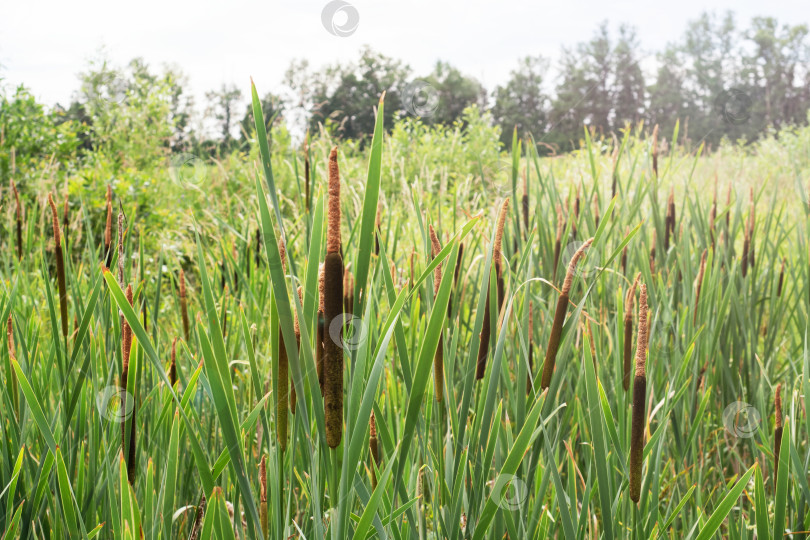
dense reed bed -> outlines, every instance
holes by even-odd
[[[541,159],[531,138],[515,135],[512,153],[475,151],[480,163],[405,145],[401,130],[384,136],[382,97],[375,130],[364,145],[314,133],[300,148],[257,124],[253,152],[206,167],[204,190],[187,187],[144,205],[141,193],[115,181],[73,190],[61,217],[50,193],[57,183],[16,178],[3,193],[0,311],[7,335],[0,349],[0,422],[5,442],[0,458],[0,531],[8,538],[384,538],[404,539],[563,538],[801,538],[810,527],[810,491],[804,469],[810,457],[810,423],[804,411],[810,384],[807,320],[810,297],[810,207],[806,205],[810,133],[783,134],[750,150],[726,145],[710,156],[681,136],[638,125],[604,139],[584,130],[581,150],[565,156]],[[431,145],[449,144],[461,155],[477,141],[435,131]],[[257,91],[251,88],[254,117],[264,119]]]

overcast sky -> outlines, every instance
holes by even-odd
[[[356,59],[363,44],[387,55],[404,60],[417,75],[429,73],[437,59],[448,61],[464,73],[476,77],[490,90],[506,80],[518,57],[541,54],[554,60],[559,57],[560,47],[590,39],[601,20],[609,20],[613,31],[623,22],[636,26],[644,55],[657,51],[681,36],[687,22],[708,8],[720,14],[731,8],[736,13],[738,25],[748,26],[751,18],[758,15],[774,16],[782,23],[808,23],[810,11],[796,0],[744,1],[720,0],[710,4],[700,0],[682,0],[675,2],[642,2],[593,0],[550,2],[523,0],[500,1],[412,0],[402,2],[354,0],[335,14],[336,34],[343,28],[348,36],[333,36],[322,21],[327,0],[291,0],[266,2],[142,0],[136,3],[119,3],[106,0],[4,0],[0,13],[0,75],[7,85],[26,84],[41,101],[67,103],[78,86],[77,75],[103,46],[112,63],[122,65],[135,56],[142,56],[154,69],[171,62],[190,77],[191,91],[197,96],[226,82],[237,83],[246,95],[252,75],[261,93],[281,90],[282,75],[293,58],[308,58],[313,66]]]

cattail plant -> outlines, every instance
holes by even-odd
[[[727,190],[726,206],[729,208],[726,214],[726,230],[728,231],[730,228],[730,218],[731,212],[730,208],[731,204],[732,186],[731,182],[729,182]]]
[[[752,270],[754,269],[755,261],[755,245],[754,241],[755,219],[755,205],[753,188],[751,188],[750,195],[750,207],[748,223],[747,235],[749,239],[749,246],[748,255],[749,259],[748,263]]]
[[[743,251],[742,253],[741,268],[741,273],[743,278],[745,278],[747,274],[747,271],[750,258],[749,252],[751,239],[750,238],[750,229],[747,225],[744,231]]]
[[[509,200],[507,197],[502,204],[498,219],[496,230],[495,241],[493,248],[493,262],[498,292],[497,303],[498,307],[497,312],[499,315],[503,293],[502,266],[502,250],[503,230],[505,226],[505,222],[508,209]],[[483,379],[486,368],[486,361],[489,350],[489,346],[491,335],[490,304],[490,287],[487,283],[487,294],[479,345],[477,360],[476,379],[478,380]]]
[[[457,256],[453,279],[453,290],[455,290],[457,286],[459,273],[461,265],[464,247],[463,241],[459,244],[459,248]],[[451,296],[448,306],[447,316],[448,320],[452,318],[452,308],[453,302],[452,291]]]
[[[267,538],[268,532],[268,518],[267,495],[267,485],[266,462],[266,455],[263,454],[259,467],[259,474],[260,496],[259,510],[261,530],[261,538]]]
[[[10,369],[10,379],[12,403],[15,413],[19,418],[19,400],[17,379],[15,369]],[[10,360],[16,360],[16,356],[13,332],[13,323],[12,316],[10,314],[7,322],[7,341]]]
[[[632,359],[633,314],[636,287],[640,279],[640,273],[638,273],[634,281],[628,291],[625,301],[624,324],[624,346],[623,369],[624,367],[623,387],[626,392],[629,388],[631,375]]]
[[[311,167],[309,153],[309,131],[307,131],[304,148],[304,162],[305,196],[305,204],[306,212],[310,213],[310,197],[311,189],[310,185],[311,181]]]
[[[179,294],[182,322],[184,334],[184,338],[187,344],[189,341],[189,324],[187,300],[185,276],[182,267],[179,274]]]
[[[192,525],[189,540],[199,540],[201,535],[207,504],[206,496],[203,494],[197,507],[194,521]]]
[[[343,259],[341,253],[340,219],[341,215],[340,202],[340,179],[336,146],[331,151],[329,158],[328,191],[329,196],[328,203],[327,251],[324,263],[324,329],[329,329],[336,318],[342,328],[343,278]],[[334,339],[324,339],[323,375],[324,379],[324,408],[327,444],[334,449],[339,445],[342,437],[343,419],[343,351],[340,344],[336,343]]]
[[[435,398],[438,403],[443,403],[444,381],[442,332],[441,330],[438,343],[434,358],[434,380]],[[429,232],[432,250],[432,255],[434,258],[438,255],[442,248],[439,240],[431,223],[429,226]],[[438,264],[434,270],[434,300],[438,293],[442,278],[442,265]]]
[[[702,284],[704,276],[706,264],[707,254],[707,250],[704,250],[702,254],[700,263],[699,270],[695,284],[695,289],[696,293],[693,317],[693,326],[696,325],[697,315],[701,292]]]
[[[413,246],[409,257],[409,289],[413,288],[414,282],[415,282],[414,277],[414,258],[416,250],[415,251],[415,246]]]
[[[65,248],[69,250],[69,221],[70,223],[69,214],[69,199],[66,193],[63,208],[63,215],[62,230],[64,238]]]
[[[111,186],[107,184],[106,197],[106,220],[104,240],[104,255],[106,262],[106,266],[110,267],[112,263],[112,253],[111,249],[112,231],[112,193]]]
[[[555,366],[557,354],[569,300],[569,294],[578,262],[592,243],[593,239],[592,237],[581,245],[571,258],[563,285],[558,299],[544,362],[541,383],[541,389],[545,390],[549,387]]]
[[[530,203],[529,199],[528,182],[528,178],[527,171],[528,170],[524,169],[523,174],[523,186],[522,205],[523,217],[524,233],[524,237],[528,237],[529,229],[529,211]]]
[[[631,441],[629,474],[630,498],[634,503],[638,504],[640,496],[642,469],[645,423],[646,424],[645,406],[647,377],[645,369],[646,361],[646,352],[648,340],[648,317],[647,294],[646,286],[642,282],[639,304],[639,321],[636,354],[635,374],[633,392],[633,404],[631,430]]]
[[[657,180],[658,176],[658,135],[659,127],[657,123],[654,127],[652,137],[652,164],[653,172]]]
[[[575,196],[573,212],[573,216],[571,220],[571,236],[570,241],[575,241],[577,237],[577,229],[579,220],[580,210],[580,192],[579,188],[577,188]]]
[[[277,441],[282,452],[286,451],[287,446],[289,391],[288,356],[281,329],[279,326],[278,333],[278,363],[277,384],[278,388],[276,421],[277,427]],[[282,272],[286,272],[286,247],[283,239],[279,237],[278,244],[278,249],[281,259]]]
[[[177,338],[175,337],[172,342],[171,357],[171,361],[169,371],[169,378],[171,386],[174,387],[177,380],[176,357],[176,350]]]
[[[598,228],[600,220],[599,205],[599,199],[598,194],[595,190],[592,199],[592,207],[594,215],[594,219],[595,227]]]
[[[257,227],[255,236],[256,244],[254,255],[255,259],[255,264],[257,268],[261,265],[261,248],[262,242],[261,231],[259,227]]]
[[[300,351],[301,335],[300,327],[297,310],[294,311],[294,330],[297,350]],[[296,414],[296,390],[292,378],[290,378],[290,410],[292,414]],[[303,288],[299,285],[297,292],[300,304],[303,305]]]
[[[674,217],[672,213],[674,210],[674,202],[672,202],[674,197],[674,192],[671,191],[667,201],[665,220],[664,249],[665,255],[669,250],[671,237],[674,227]]]
[[[53,232],[55,247],[55,254],[61,318],[62,332],[64,337],[68,338],[68,315],[67,302],[66,283],[63,252],[60,229],[57,210],[52,195],[48,194],[48,202],[51,208],[53,223]]]
[[[780,274],[779,275],[777,289],[777,297],[781,297],[784,280],[785,267],[786,263],[786,259],[784,257],[781,264]]]
[[[783,427],[782,410],[782,403],[781,394],[782,384],[780,383],[776,386],[775,401],[775,419],[774,442],[774,486],[778,475],[778,471],[781,443]]]
[[[627,265],[627,261],[628,247],[626,244],[622,251],[620,262],[621,271],[622,275],[626,275]],[[625,233],[626,235],[629,234],[630,229],[627,227]]]
[[[652,237],[650,250],[649,255],[649,265],[651,274],[655,274],[656,263],[655,258],[656,260],[656,235],[654,230]]]
[[[676,235],[676,209],[674,195],[674,189],[672,189],[669,196],[668,205],[668,212],[670,216],[671,227],[670,230],[671,239],[670,244],[672,241],[676,241],[680,234]]]
[[[380,460],[377,435],[375,413],[372,410],[369,421],[370,430],[369,443],[369,452],[370,456],[373,461],[371,465],[372,485],[372,490],[376,488],[377,484],[377,480],[375,468],[380,468],[381,464]]]
[[[133,396],[127,393],[129,370],[130,356],[132,344],[132,329],[125,319],[122,326],[122,356],[121,389],[125,400],[131,400],[131,409],[127,411],[127,417],[122,423],[122,452],[124,453],[127,466],[128,479],[130,484],[134,486],[135,475],[136,431],[137,404]],[[133,293],[131,285],[128,285],[126,291],[126,298],[131,307],[133,304]]]
[[[22,260],[23,253],[22,230],[22,211],[17,187],[13,179],[11,179],[11,187],[14,195],[16,206],[16,228],[17,248],[18,260]]]

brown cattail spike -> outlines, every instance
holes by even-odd
[[[323,368],[324,338],[325,329],[324,326],[324,267],[321,263],[319,270],[319,301],[318,322],[316,344],[316,367],[319,384],[322,396],[324,391]]]
[[[55,254],[60,307],[61,320],[63,337],[68,338],[68,318],[67,299],[63,249],[62,245],[60,228],[57,210],[52,195],[48,194],[48,202],[51,208],[53,225],[53,232],[55,247]]]
[[[259,510],[262,538],[267,538],[268,532],[268,520],[267,497],[267,484],[266,461],[266,455],[263,454],[259,467],[260,500]]]
[[[343,424],[343,391],[344,363],[342,343],[337,343],[331,334],[333,324],[342,330],[343,322],[343,279],[344,267],[341,253],[340,224],[340,179],[337,158],[337,147],[333,147],[329,157],[329,198],[328,207],[327,254],[324,261],[324,347],[323,368],[324,390],[324,408],[327,444],[334,449],[341,443]]]
[[[775,420],[774,443],[774,484],[775,486],[778,476],[778,471],[780,455],[782,434],[783,429],[782,406],[781,392],[782,385],[780,382],[777,386],[775,394]]]
[[[328,217],[327,240],[327,253],[339,253],[341,248],[340,223],[341,216],[340,199],[340,180],[339,169],[337,159],[337,147],[333,147],[330,153],[328,168]]]
[[[17,247],[18,260],[22,260],[23,251],[22,232],[22,212],[19,195],[16,184],[12,178],[11,180],[11,188],[14,195],[16,206],[16,225]]]
[[[502,273],[502,247],[504,230],[509,204],[509,198],[507,198],[503,201],[498,218],[493,255],[493,260],[498,278]]]
[[[177,380],[176,361],[176,350],[177,338],[175,337],[172,343],[171,356],[171,360],[169,372],[169,378],[171,386],[174,387]]]
[[[533,304],[531,299],[529,303],[527,342],[528,342],[528,368],[526,384],[526,388],[527,396],[531,392],[533,376]]]
[[[640,497],[644,439],[644,433],[646,421],[645,409],[646,389],[646,352],[648,340],[647,299],[647,292],[645,284],[641,284],[641,289],[639,305],[639,322],[636,355],[636,364],[633,394],[633,404],[631,430],[630,468],[629,490],[631,500],[638,505]]]
[[[527,171],[528,170],[524,169],[523,174],[523,194],[522,199],[523,221],[525,236],[527,236],[529,232],[529,212],[530,206],[528,184],[528,180]]]
[[[569,294],[578,262],[593,242],[593,237],[584,242],[574,254],[570,262],[557,304],[544,360],[541,387],[544,390],[550,386],[551,379],[556,363],[556,356],[558,351],[569,300]]]
[[[296,346],[300,356],[301,334],[297,308],[294,311],[294,330],[296,342]],[[296,414],[296,391],[292,377],[290,377],[290,410],[292,414]],[[300,285],[297,290],[299,304],[303,307],[303,289]]]

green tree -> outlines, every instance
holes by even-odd
[[[492,113],[494,120],[501,128],[501,141],[506,148],[511,148],[513,127],[517,127],[519,135],[529,133],[537,140],[542,139],[546,132],[548,125],[548,106],[550,99],[543,90],[544,76],[548,68],[548,61],[539,56],[535,57],[527,56],[519,61],[517,69],[511,71],[509,81],[503,86],[498,86],[493,93],[494,103]]]

